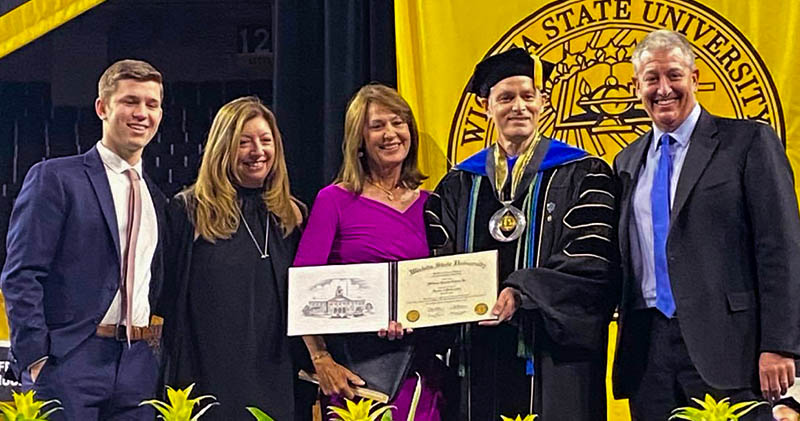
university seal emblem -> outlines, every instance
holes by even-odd
[[[521,20],[497,41],[485,56],[489,56],[518,46],[557,65],[544,87],[546,97],[545,108],[540,117],[540,132],[584,149],[611,162],[616,153],[650,128],[650,121],[636,94],[632,80],[633,68],[630,59],[637,42],[652,30],[664,28],[684,33],[696,53],[699,72],[698,101],[712,113],[723,116],[754,119],[771,125],[785,143],[785,122],[777,91],[766,66],[751,43],[726,18],[694,0],[571,0],[552,2]],[[457,163],[494,142],[496,134],[476,96],[465,91],[468,81],[464,81],[464,89],[451,125],[448,149],[449,163]]]

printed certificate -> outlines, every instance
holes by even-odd
[[[390,320],[397,320],[405,327],[426,327],[494,319],[489,311],[496,301],[498,284],[497,251],[480,252],[395,262],[382,263],[297,267],[289,269],[288,336],[366,332],[373,332],[387,327]]]
[[[398,262],[396,305],[397,320],[405,327],[415,328],[489,320],[494,318],[489,312],[498,297],[497,250]]]

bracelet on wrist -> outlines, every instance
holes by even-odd
[[[330,353],[327,351],[322,351],[315,354],[311,355],[311,361],[314,362],[326,357],[330,357]]]

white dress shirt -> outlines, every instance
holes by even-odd
[[[153,202],[145,181],[142,175],[142,160],[133,166],[98,141],[97,148],[106,171],[113,199],[120,242],[120,268],[126,251],[126,247],[128,211],[128,200],[130,189],[130,181],[125,171],[131,168],[136,171],[139,177],[142,207],[141,223],[136,248],[136,253],[132,312],[133,326],[149,326],[150,308],[149,298],[151,274],[151,265],[158,239],[158,230],[156,214]],[[124,314],[120,319],[121,303],[121,295],[119,289],[100,324],[115,324],[121,320],[127,325]]]

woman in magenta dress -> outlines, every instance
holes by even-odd
[[[349,103],[346,115],[343,148],[343,163],[336,181],[319,192],[297,251],[295,266],[393,261],[427,257],[428,249],[423,219],[424,203],[430,192],[418,189],[425,177],[417,167],[419,140],[415,119],[407,103],[395,90],[379,84],[363,86]],[[422,379],[422,393],[416,414],[416,420],[441,420],[445,415],[444,400],[445,366],[435,357],[432,342],[426,339],[414,343],[414,359],[406,377],[392,400],[394,420],[406,420],[419,373]],[[325,337],[308,335],[304,340],[308,348],[324,394],[321,401],[324,414],[329,405],[343,406],[344,397],[353,398],[351,386],[363,384],[362,380],[346,367],[337,363],[328,352]],[[378,333],[381,341],[410,341],[415,338],[410,329],[404,330],[399,323],[393,321]],[[374,334],[357,334],[334,337],[327,340],[348,340],[363,347],[376,340]]]

